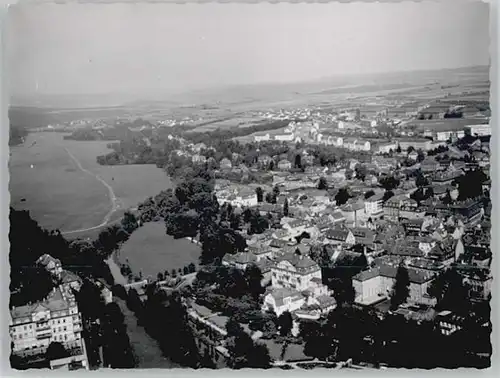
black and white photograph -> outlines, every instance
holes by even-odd
[[[492,307],[493,270],[491,239],[492,212],[490,71],[492,64],[490,4],[481,1],[445,0],[416,2],[234,3],[21,3],[10,6],[3,23],[3,84],[7,89],[9,141],[5,141],[8,201],[3,215],[8,223],[8,268],[4,278],[9,289],[8,327],[1,338],[8,339],[10,369],[34,372],[125,369],[243,369],[294,370],[305,375],[316,369],[342,370],[491,368],[492,364]]]

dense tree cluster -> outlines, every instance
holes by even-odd
[[[64,267],[84,277],[101,277],[112,283],[112,277],[104,257],[103,252],[95,246],[100,245],[106,245],[107,241],[105,236],[95,245],[91,242],[80,240],[69,242],[57,231],[48,231],[39,226],[37,222],[32,219],[27,211],[21,211],[11,208],[9,217],[10,221],[10,229],[9,233],[10,247],[9,259],[11,270],[11,280],[10,284],[11,298],[11,305],[20,305],[30,302],[35,302],[43,299],[58,282],[44,269],[36,265],[36,261],[48,251],[52,257],[59,259]]]
[[[106,305],[104,309],[104,313],[101,319],[102,342],[104,359],[103,363],[105,367],[118,368],[134,368],[136,363],[124,322],[124,316],[118,304],[113,302]]]
[[[229,362],[229,366],[234,369],[249,368],[254,368],[263,369],[271,367],[271,359],[266,345],[253,341],[249,334],[245,332],[239,323],[234,318],[230,318],[226,326],[228,337],[227,346],[230,357]]]

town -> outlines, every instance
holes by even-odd
[[[491,353],[489,304],[492,286],[490,236],[491,205],[489,104],[482,92],[458,99],[333,110],[307,109],[258,113],[269,120],[254,132],[231,134],[231,129],[219,135],[179,129],[164,122],[133,121],[135,136],[111,145],[115,151],[97,158],[100,164],[157,164],[178,181],[176,186],[128,211],[121,223],[128,233],[148,222],[163,220],[168,234],[187,239],[201,246],[200,268],[187,267],[181,272],[158,271],[158,277],[137,277],[129,273],[125,283],[93,274],[83,278],[65,270],[60,256],[42,255],[35,263],[59,282],[42,301],[11,307],[12,364],[32,365],[49,359],[51,368],[62,366],[90,368],[102,366],[120,367],[129,352],[112,346],[123,332],[117,307],[99,311],[117,300],[124,301],[159,343],[166,355],[181,366],[218,368],[243,367],[295,369],[317,367],[342,368],[389,367],[449,367],[461,362],[480,367]],[[424,343],[429,351],[409,362],[403,355],[411,352],[411,343]],[[104,232],[119,245],[118,226]],[[448,348],[449,358],[435,358],[440,348]],[[95,341],[107,333],[111,345]],[[122,266],[120,276],[127,277],[131,267]],[[103,129],[94,124],[86,130]]]

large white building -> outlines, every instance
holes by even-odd
[[[274,136],[274,139],[278,141],[282,141],[289,142],[294,141],[295,138],[294,133],[289,133],[285,134],[278,134]]]
[[[278,316],[285,311],[293,312],[315,303],[320,299],[330,294],[328,288],[322,284],[322,278],[320,266],[308,257],[294,253],[286,253],[276,258],[276,263],[271,269],[271,288],[264,297],[264,301],[262,307],[263,311],[271,310],[275,311]]]
[[[71,350],[79,349],[83,352],[84,348],[82,336],[82,319],[80,314],[74,297],[68,288],[62,286],[54,289],[49,296],[43,301],[18,307],[13,307],[10,311],[9,333],[12,341],[12,353],[23,357],[26,356],[44,354],[51,342],[58,342],[64,345],[66,349]]]
[[[271,134],[267,133],[263,135],[256,135],[254,136],[254,140],[257,142],[265,141],[269,141],[270,139],[270,135]]]

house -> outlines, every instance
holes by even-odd
[[[408,159],[415,161],[417,161],[418,157],[418,153],[416,151],[412,151],[407,155]]]
[[[331,228],[326,231],[325,235],[329,243],[336,245],[341,244],[354,245],[356,242],[355,238],[351,230],[347,229]]]
[[[274,311],[278,317],[285,311],[292,312],[299,309],[306,303],[306,299],[304,295],[298,291],[293,289],[285,288],[275,288],[273,287],[264,297],[262,309],[263,312],[270,311]]]
[[[348,149],[352,151],[370,151],[371,147],[370,141],[366,141],[351,137],[347,137],[343,142],[343,147]]]
[[[373,218],[377,218],[382,216],[383,214],[383,207],[382,209],[384,193],[379,193],[372,196],[365,200],[365,214],[370,217]]]
[[[409,139],[401,138],[396,140],[398,147],[402,149],[400,150],[407,151],[411,146],[415,150],[419,150],[426,151],[430,150],[432,147],[432,141],[428,139]]]
[[[254,135],[254,138],[255,142],[269,141],[270,139],[270,134],[268,133],[260,135]]]
[[[66,270],[62,270],[59,276],[61,283],[64,287],[78,291],[80,290],[82,283],[82,281],[80,277],[75,274],[71,272]]]
[[[268,259],[272,258],[273,251],[269,245],[266,245],[262,243],[256,243],[248,246],[248,252],[252,254],[256,257],[256,262],[260,261],[264,259]]]
[[[321,270],[318,264],[308,257],[301,255],[299,256],[293,253],[290,253],[277,257],[277,264],[272,268],[272,288],[287,288],[300,291],[306,290],[317,284],[310,280],[317,279],[321,280]]]
[[[36,262],[37,265],[43,267],[45,270],[54,275],[57,276],[62,272],[62,265],[60,260],[55,258],[54,258],[48,254],[43,254]]]
[[[312,224],[308,220],[302,219],[293,219],[283,223],[283,229],[285,229],[294,237],[301,235],[304,231],[310,234],[314,232]]]
[[[206,158],[205,156],[197,154],[193,154],[191,158],[192,158],[192,162],[196,164],[201,164],[205,163],[207,159]]]
[[[395,152],[397,148],[397,146],[396,142],[384,142],[386,143],[381,143],[376,146],[376,148],[375,153],[382,154],[389,154],[387,153]]]
[[[292,165],[290,161],[286,160],[283,159],[278,162],[278,168],[281,170],[287,170],[291,169]]]
[[[233,255],[229,254],[224,255],[222,262],[223,265],[236,268],[241,270],[245,270],[249,264],[255,263],[258,261],[256,256],[254,254],[247,252],[239,252]]]
[[[355,227],[357,228],[351,228],[350,230],[353,235],[355,239],[355,244],[362,245],[366,247],[373,248],[374,248],[374,243],[376,235],[376,233],[371,230],[367,228]]]
[[[398,195],[390,198],[384,203],[382,207],[384,213],[384,217],[393,220],[398,220],[399,218],[399,212],[402,205],[405,199],[407,199],[406,195]]]
[[[232,168],[232,164],[230,160],[226,158],[223,158],[220,162],[220,169],[227,170]]]

